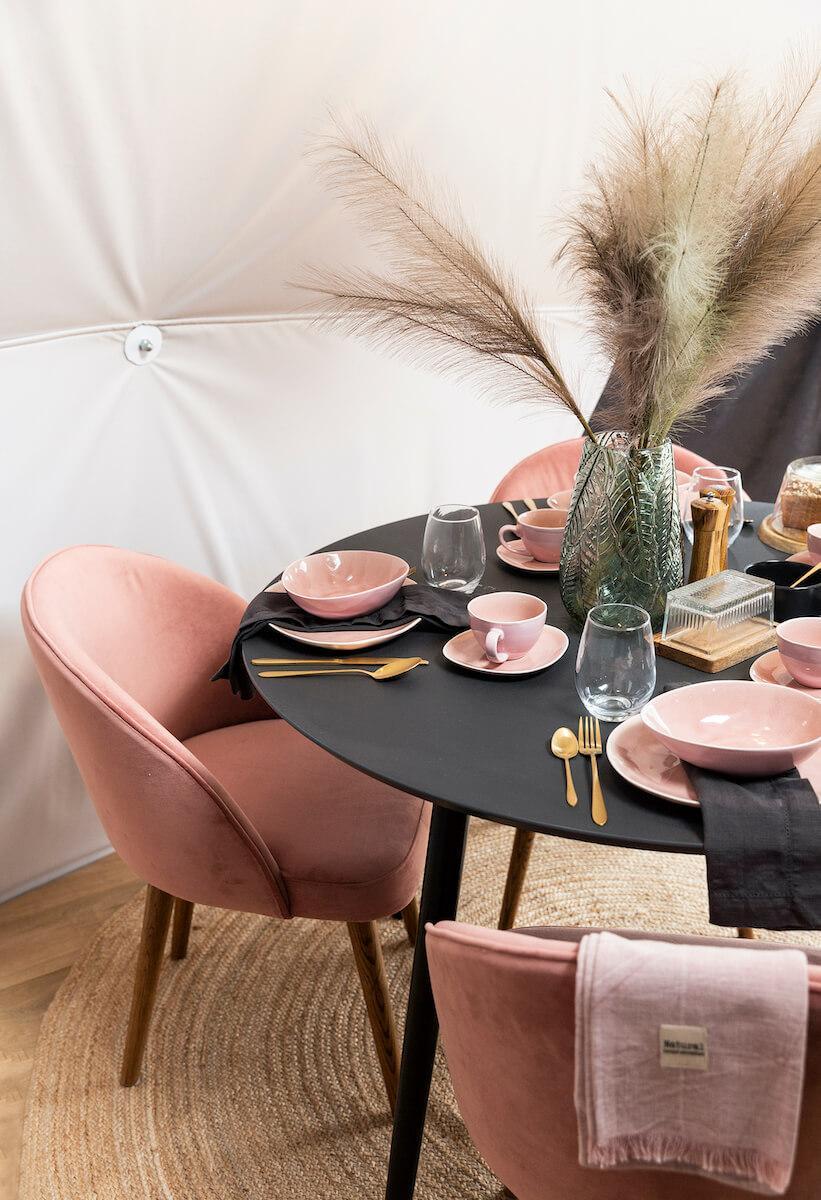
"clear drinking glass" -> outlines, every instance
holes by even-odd
[[[641,607],[625,604],[605,604],[592,608],[588,614],[580,642],[576,663],[576,688],[582,703],[589,713],[605,721],[620,722],[637,713],[652,696],[656,681],[656,665],[653,638],[649,614]]]
[[[733,487],[735,493],[730,518],[728,544],[732,544],[739,535],[743,527],[744,515],[744,499],[741,475],[737,469],[726,467],[709,467],[701,466],[694,469],[689,491],[690,501],[699,497],[700,492],[708,489],[712,486],[719,488]],[[684,508],[683,522],[685,531],[689,540],[693,542],[693,526],[689,503]]]
[[[486,559],[485,543],[478,510],[470,506],[452,504],[435,507],[429,514],[424,535],[422,551],[422,567],[427,582],[434,586],[468,593],[474,590],[484,574]]]

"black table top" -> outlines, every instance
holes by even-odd
[[[609,820],[601,829],[591,822],[589,801],[589,766],[580,759],[573,764],[580,804],[572,809],[564,801],[564,767],[547,749],[551,733],[562,724],[574,729],[583,710],[574,686],[574,668],[579,633],[560,601],[558,576],[535,576],[509,570],[496,558],[497,532],[510,518],[499,504],[480,507],[489,556],[483,586],[536,593],[548,603],[548,623],[564,628],[571,645],[562,659],[543,673],[519,679],[488,678],[463,671],[445,661],[440,650],[449,636],[419,627],[375,652],[428,658],[431,664],[393,682],[377,683],[351,676],[336,682],[315,679],[262,680],[250,663],[252,657],[306,657],[312,652],[271,632],[246,641],[243,655],[258,691],[278,714],[314,742],[359,769],[408,792],[473,815],[560,836],[609,844],[698,854],[703,848],[700,810],[650,797],[619,778],[604,755],[598,760]],[[357,534],[327,547],[376,549],[399,554],[413,565],[419,563],[425,516],[419,516]],[[751,562],[783,556],[762,544],[753,530],[746,526],[730,551],[729,566],[740,570]],[[691,683],[706,678],[702,673],[659,657],[657,690],[672,682]],[[714,678],[748,678],[749,660]],[[771,506],[749,503],[747,515],[758,522]]]

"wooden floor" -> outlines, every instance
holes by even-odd
[[[100,925],[142,886],[116,855],[110,855],[59,879],[0,905],[0,1200],[16,1200],[23,1113],[39,1027],[44,1014],[56,990]]]

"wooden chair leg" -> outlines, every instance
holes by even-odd
[[[174,900],[171,895],[149,885],[146,894],[141,939],[137,961],[131,1007],[120,1076],[121,1086],[132,1086],[139,1076],[153,1008],[165,944]]]
[[[738,927],[737,932],[737,936],[742,939],[747,939],[756,940],[757,935],[754,929],[747,927]]]
[[[186,957],[194,909],[194,903],[176,898],[174,902],[170,956],[171,960],[181,960]]]
[[[507,930],[512,928],[515,920],[536,833],[528,830],[517,829],[515,834],[498,925],[499,929]]]
[[[391,1112],[394,1113],[398,1083],[399,1051],[391,1003],[388,991],[381,948],[376,922],[349,922],[347,926],[359,975],[375,1045],[385,1085]]]
[[[410,945],[415,946],[418,934],[418,924],[419,916],[418,903],[415,896],[411,901],[402,911],[402,917]]]

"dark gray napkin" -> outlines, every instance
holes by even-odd
[[[445,631],[468,627],[467,605],[472,596],[422,584],[402,588],[390,602],[373,612],[341,621],[328,620],[311,615],[300,608],[284,593],[263,591],[250,602],[241,620],[226,662],[213,677],[212,681],[227,679],[234,693],[248,700],[255,693],[243,665],[241,649],[245,640],[267,630],[270,621],[297,631],[330,632],[395,628],[418,616],[431,627]]]
[[[731,777],[683,764],[696,790],[702,808],[710,919],[714,925],[782,930],[821,929],[821,806],[812,786],[794,770],[772,778],[758,779]]]
[[[681,762],[695,788],[702,810],[704,845],[707,873],[710,923],[720,926],[757,928],[778,930],[821,929],[821,805],[812,785],[795,770],[761,779],[720,774]],[[683,684],[666,685],[664,692],[677,691]]]

